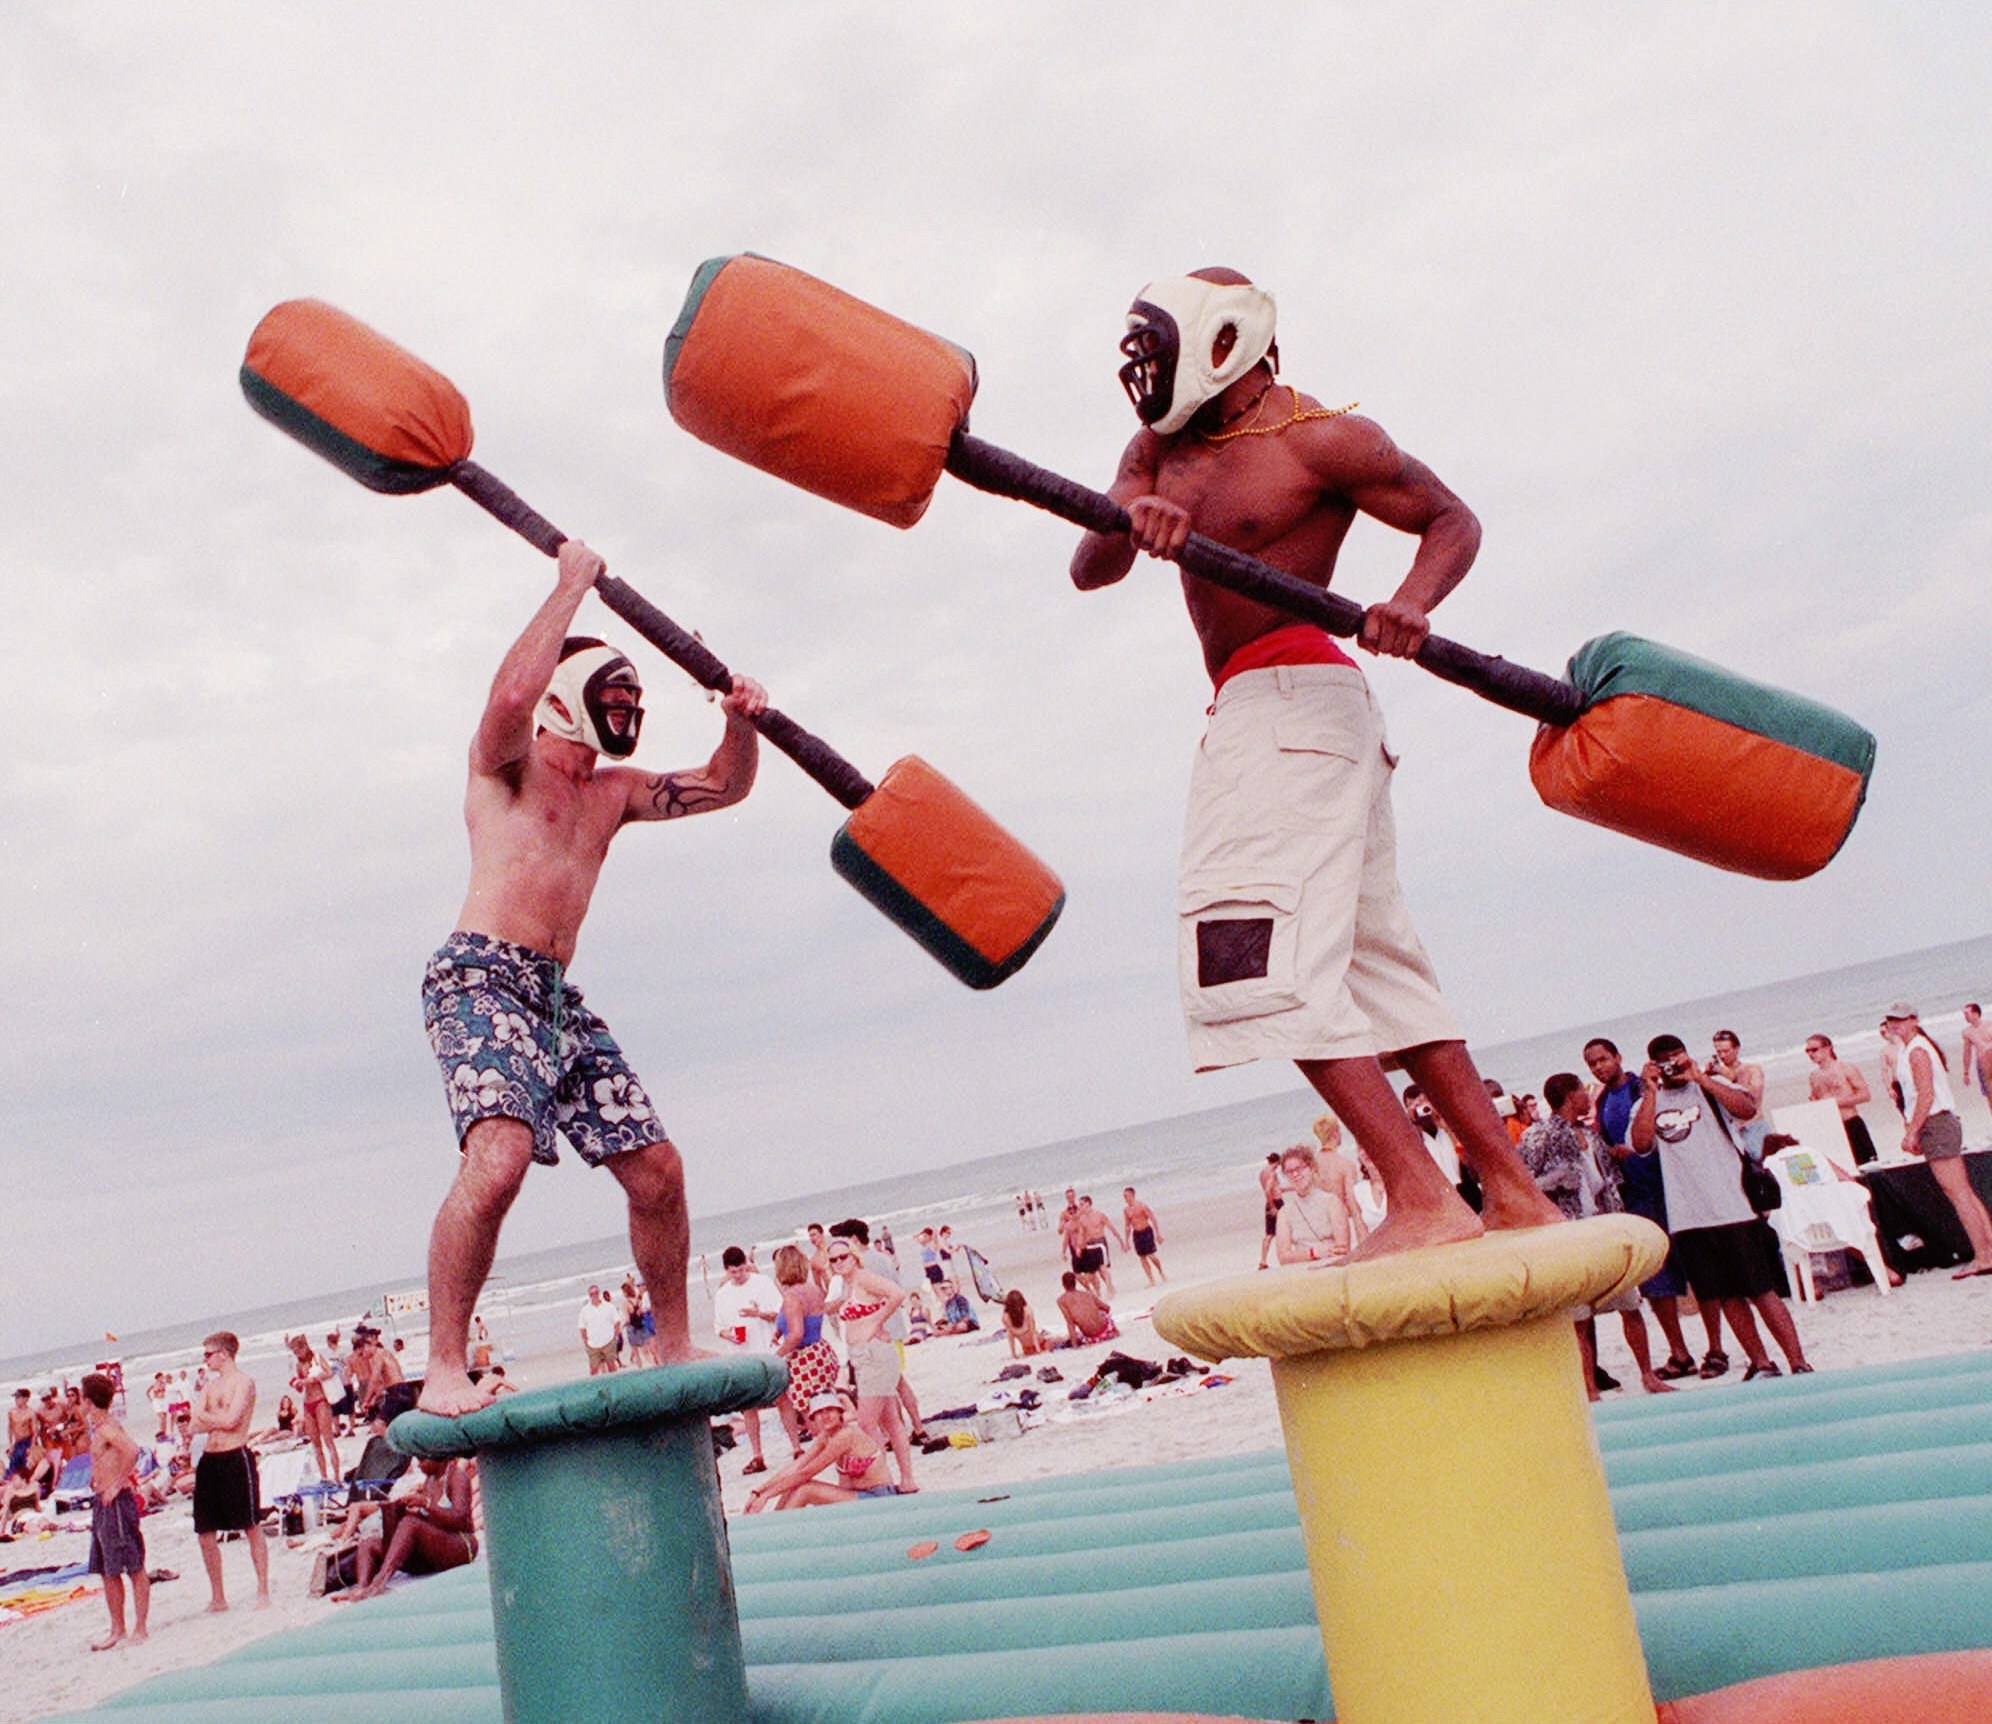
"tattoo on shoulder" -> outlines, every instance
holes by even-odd
[[[720,804],[720,794],[698,772],[678,772],[652,775],[646,779],[644,789],[650,814],[657,818],[674,818],[706,810]]]

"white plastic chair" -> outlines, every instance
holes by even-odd
[[[1778,1176],[1783,1204],[1769,1216],[1779,1237],[1784,1257],[1804,1302],[1818,1302],[1811,1266],[1812,1254],[1848,1250],[1861,1256],[1882,1296],[1892,1292],[1867,1192],[1860,1182],[1837,1177],[1830,1158],[1801,1145],[1766,1156],[1764,1165]]]

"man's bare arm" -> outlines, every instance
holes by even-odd
[[[1088,591],[1118,582],[1130,571],[1137,548],[1163,557],[1179,553],[1191,527],[1187,513],[1152,495],[1156,479],[1157,438],[1143,430],[1128,444],[1107,495],[1128,509],[1133,525],[1131,534],[1085,533],[1073,557],[1069,570],[1075,587]]]
[[[752,679],[735,676],[732,691],[722,700],[727,725],[717,748],[705,767],[660,774],[630,773],[624,821],[663,820],[717,810],[739,802],[749,793],[757,775],[759,734],[751,720],[767,708],[766,691]]]
[[[471,772],[489,777],[522,760],[532,747],[535,711],[558,665],[560,649],[584,597],[606,567],[604,560],[579,540],[569,539],[559,548],[557,585],[508,651],[496,674],[471,749]]]
[[[1427,466],[1399,449],[1382,428],[1365,419],[1346,417],[1299,429],[1312,432],[1306,446],[1309,461],[1325,488],[1346,495],[1361,512],[1420,539],[1412,564],[1392,599],[1367,608],[1360,643],[1376,653],[1413,657],[1429,633],[1429,613],[1460,583],[1472,565],[1482,538],[1475,514]]]

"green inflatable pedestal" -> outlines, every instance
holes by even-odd
[[[507,1724],[663,1724],[736,1724],[747,1717],[747,1695],[732,1570],[709,1427],[712,1416],[771,1404],[786,1387],[786,1369],[771,1357],[737,1356],[607,1375],[542,1391],[515,1394],[457,1420],[413,1411],[396,1419],[388,1434],[397,1448],[418,1457],[477,1456],[482,1493],[500,1690]]]

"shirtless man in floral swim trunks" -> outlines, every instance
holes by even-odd
[[[1362,670],[1322,629],[1185,573],[1181,584],[1216,695],[1193,775],[1179,889],[1181,985],[1194,1062],[1201,1071],[1267,1058],[1291,1058],[1364,1148],[1386,1187],[1388,1217],[1351,1255],[1362,1257],[1562,1220],[1524,1168],[1491,1104],[1404,906],[1397,880],[1389,785],[1395,762]],[[1234,270],[1215,268],[1148,284],[1129,311],[1121,376],[1142,422],[1109,490],[1131,518],[1127,533],[1087,533],[1070,563],[1073,583],[1085,591],[1122,580],[1139,552],[1175,561],[1193,531],[1325,588],[1355,518],[1365,514],[1416,538],[1411,566],[1393,597],[1366,609],[1359,642],[1369,652],[1412,657],[1429,634],[1429,613],[1465,576],[1479,547],[1479,523],[1463,502],[1371,421],[1320,404],[1278,379],[1273,298]],[[1458,1137],[1486,1199],[1476,1217],[1427,1154],[1384,1072],[1386,1058],[1411,1074]]]
[[[502,661],[472,746],[465,810],[472,855],[471,880],[456,930],[428,963],[423,990],[425,1020],[444,1078],[462,1153],[457,1175],[433,1226],[429,1257],[431,1350],[420,1408],[449,1416],[472,1410],[491,1398],[469,1379],[465,1359],[469,1319],[493,1260],[499,1228],[532,1162],[556,1162],[555,1131],[564,1134],[589,1166],[608,1165],[627,1195],[632,1253],[650,1291],[663,1363],[699,1356],[689,1341],[686,1298],[689,1235],[681,1158],[606,1025],[585,1006],[565,974],[610,842],[626,823],[714,811],[745,798],[755,777],[764,689],[739,676],[724,699],[725,734],[705,767],[658,775],[600,762],[633,753],[641,723],[640,690],[633,665],[612,647],[565,633],[606,564],[584,544],[570,539],[560,547],[556,587]]]

